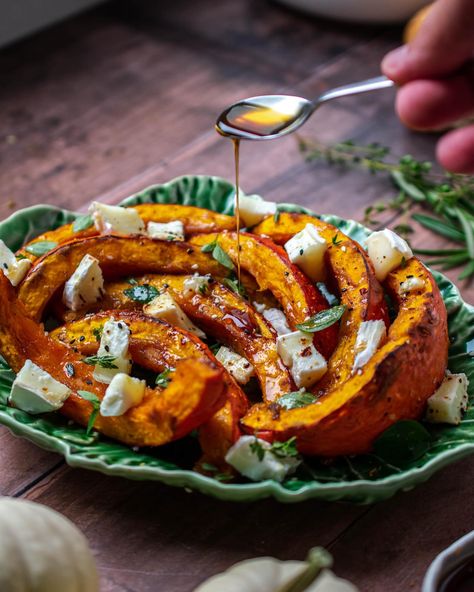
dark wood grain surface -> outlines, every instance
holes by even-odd
[[[232,177],[231,146],[213,131],[213,122],[223,106],[242,97],[269,92],[295,92],[311,97],[332,86],[375,75],[383,53],[399,43],[400,30],[346,25],[309,18],[263,0],[213,1],[176,0],[172,3],[116,2],[75,18],[1,51],[0,218],[19,208],[41,202],[83,210],[90,200],[99,198],[112,203],[152,183],[190,172]],[[336,571],[353,580],[363,592],[418,590],[426,567],[437,553],[474,526],[474,513],[469,502],[474,461],[468,458],[446,469],[413,491],[372,507],[314,502],[286,506],[270,500],[252,504],[230,504],[152,483],[138,483],[68,468],[59,456],[45,452],[13,436],[3,427],[0,431],[0,494],[28,497],[57,509],[73,520],[88,536],[101,569],[103,591],[114,592],[191,591],[201,580],[238,560],[257,555],[273,555],[283,559],[302,558],[310,546],[327,545],[336,557]],[[243,145],[241,177],[243,189],[279,201],[295,201],[319,211],[361,219],[366,206],[394,195],[389,181],[359,172],[344,172],[304,161],[292,136],[276,142]],[[361,142],[377,141],[391,146],[397,156],[409,152],[420,158],[433,159],[435,136],[412,133],[402,127],[393,112],[393,91],[342,100],[323,107],[305,126],[304,135],[329,143],[351,137]],[[417,246],[444,244],[440,239],[419,228],[413,240]],[[474,302],[474,290],[468,285],[460,286],[467,301]],[[380,221],[397,224],[397,215],[385,214]]]

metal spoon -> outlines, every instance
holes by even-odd
[[[374,78],[338,87],[325,92],[312,102],[301,97],[286,95],[268,95],[253,97],[235,103],[225,110],[219,117],[216,123],[216,129],[222,135],[238,139],[259,140],[275,139],[293,132],[306,122],[306,121],[320,105],[332,99],[390,87],[394,85],[393,81],[384,76]]]

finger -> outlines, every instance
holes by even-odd
[[[441,165],[447,170],[456,173],[470,174],[474,173],[474,124],[469,126],[452,131],[441,138],[437,146],[437,158]]]
[[[433,6],[421,26],[413,41],[387,54],[382,62],[382,71],[399,85],[418,78],[438,78],[454,72],[460,68],[468,61],[474,57],[474,0],[438,0]]]
[[[439,128],[453,122],[474,111],[474,77],[462,76],[457,76],[448,79],[438,80],[419,80],[407,83],[398,92],[396,102],[396,110],[403,123],[412,128],[422,130]]]

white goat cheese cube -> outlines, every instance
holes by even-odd
[[[362,322],[358,330],[355,345],[355,356],[352,371],[353,373],[367,364],[367,363],[372,357],[386,336],[386,327],[384,321],[380,320],[373,320]]]
[[[398,291],[399,295],[403,296],[403,295],[416,290],[422,289],[424,286],[424,282],[421,278],[417,277],[409,277],[403,282],[399,286]]]
[[[394,232],[387,228],[382,231],[373,232],[366,240],[366,244],[369,257],[374,267],[376,276],[379,281],[383,281],[390,272],[399,267],[403,261],[407,261],[413,257],[413,253],[407,242]]]
[[[426,420],[432,423],[445,423],[457,425],[461,422],[461,418],[462,412],[466,411],[468,403],[468,396],[467,389],[469,382],[465,373],[459,374],[448,374],[441,385],[433,395],[428,399],[427,403]]]
[[[195,294],[205,294],[212,280],[210,275],[203,276],[196,273],[184,281],[184,296],[192,296]]]
[[[86,254],[74,272],[65,284],[63,294],[63,302],[70,310],[77,311],[87,305],[97,302],[103,296],[104,279],[98,260],[90,255]]]
[[[277,206],[275,202],[264,201],[262,198],[256,195],[247,196],[245,195],[240,195],[239,200],[239,211],[240,217],[244,224],[249,227],[254,226],[264,219],[264,218],[275,214],[277,210]]]
[[[301,462],[297,457],[280,457],[275,455],[271,450],[271,444],[254,436],[242,436],[228,451],[225,458],[226,462],[232,466],[241,474],[254,481],[261,481],[267,479],[271,479],[281,482],[287,475],[292,473]],[[256,444],[261,451],[263,448],[263,458],[259,458],[258,452],[255,448]]]
[[[28,271],[32,264],[29,259],[17,259],[15,255],[6,245],[3,240],[0,240],[0,269],[15,288],[22,280]]]
[[[124,373],[118,373],[113,378],[106,390],[105,395],[100,405],[100,414],[103,416],[120,416],[127,412],[130,408],[140,404],[145,394],[146,386],[145,381],[130,376]]]
[[[267,309],[265,308],[262,313],[264,317],[276,331],[278,335],[284,335],[292,332],[287,322],[285,314],[279,309],[275,308],[271,308]]]
[[[149,303],[144,306],[144,313],[150,316],[164,320],[170,324],[186,330],[201,338],[206,338],[205,333],[195,326],[171,296],[166,292],[157,296]]]
[[[327,249],[327,243],[319,234],[316,228],[313,224],[307,224],[305,228],[293,236],[290,240],[285,243],[284,247],[288,254],[290,261],[302,269],[305,274],[314,281],[322,281],[325,276],[324,256]]]
[[[132,363],[129,354],[129,341],[130,331],[127,325],[122,321],[115,321],[112,317],[104,325],[97,355],[98,358],[102,358],[110,360],[110,364],[106,362],[101,364],[100,362],[95,365],[93,376],[96,381],[109,384],[116,374],[122,373],[129,374],[131,369]],[[114,367],[103,367],[110,365]]]
[[[22,410],[32,414],[37,414],[59,410],[71,393],[70,389],[56,380],[48,373],[35,364],[31,360],[27,360],[19,372],[14,380],[9,398],[9,403]]]
[[[95,226],[100,233],[107,234],[115,233],[124,235],[145,234],[145,225],[136,210],[132,208],[126,208],[118,206],[113,206],[102,204],[98,202],[93,202],[89,208],[89,211],[93,218]]]
[[[162,223],[150,221],[147,227],[148,234],[151,238],[156,239],[172,241],[184,241],[185,237],[184,232],[184,226],[182,222],[178,220],[166,223]]]
[[[317,351],[313,344],[312,335],[299,331],[296,331],[277,337],[277,350],[283,362],[290,370],[290,372],[298,388],[304,387],[308,388],[315,384],[327,371],[327,363],[323,356]]]
[[[245,358],[228,348],[222,345],[216,354],[216,358],[234,378],[239,384],[247,384],[254,373],[254,366]]]

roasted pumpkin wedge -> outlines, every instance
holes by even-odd
[[[265,319],[244,300],[221,284],[212,280],[204,293],[195,293],[191,296],[185,291],[185,282],[192,276],[148,275],[136,279],[137,283],[155,287],[161,292],[168,291],[190,319],[195,323],[208,335],[213,337],[246,358],[253,365],[261,387],[264,399],[269,402],[282,395],[295,389],[295,385],[288,370],[283,364],[277,352],[274,332]],[[129,297],[130,284],[125,281],[109,282],[104,286],[105,292],[101,305],[111,309],[141,309],[142,305]]]
[[[164,223],[179,220],[183,223],[186,236],[201,233],[208,233],[226,230],[236,230],[236,221],[234,217],[221,214],[202,208],[192,206],[175,204],[152,204],[148,203],[131,207],[137,211],[142,219],[146,224],[151,221]],[[73,222],[42,234],[27,243],[18,253],[33,261],[38,258],[26,249],[35,243],[47,241],[61,245],[68,241],[100,235],[93,224],[81,230],[75,230]]]
[[[286,253],[283,249],[267,239],[246,233],[240,233],[239,241],[240,259],[241,268],[252,275],[261,289],[270,291],[279,303],[286,315],[290,327],[294,329],[297,323],[301,323],[322,310],[328,308],[328,303],[319,291],[297,267],[290,262]],[[214,241],[225,251],[236,265],[237,261],[237,233],[224,232],[217,235],[197,235],[190,240],[190,244],[201,247]],[[336,346],[337,338],[337,329],[334,325],[323,331],[314,334],[314,345],[324,357],[328,358]]]
[[[253,232],[267,236],[279,244],[283,244],[309,224],[313,224],[327,244],[326,261],[328,268],[328,276],[340,297],[341,304],[346,305],[346,311],[340,325],[338,344],[328,363],[328,371],[313,389],[319,395],[344,382],[350,375],[355,356],[354,349],[358,328],[363,321],[382,319],[388,324],[387,309],[382,288],[376,277],[371,263],[362,247],[335,227],[309,215],[293,213],[281,213],[277,221],[274,217],[267,218],[254,228]]]
[[[158,272],[163,273],[194,273],[211,274],[214,278],[226,277],[229,270],[188,243],[156,240],[141,236],[108,236],[96,236],[69,242],[56,248],[39,259],[22,282],[19,292],[20,299],[24,304],[29,315],[36,320],[40,319],[45,306],[58,289],[63,285],[75,270],[84,256],[88,254],[98,259],[102,270],[106,276],[128,275],[134,273]]]
[[[183,357],[190,360],[206,360],[220,367],[220,365],[206,345],[193,335],[175,328],[161,321],[136,312],[123,310],[114,310],[109,312],[104,312],[88,315],[81,319],[67,324],[53,331],[51,337],[77,350],[84,355],[90,355],[96,352],[98,347],[96,336],[107,319],[112,316],[117,320],[121,320],[127,324],[131,332],[130,341],[130,353],[134,362],[146,368],[159,372],[168,368],[176,368]],[[203,461],[214,464],[224,470],[225,466],[224,458],[229,448],[241,435],[239,421],[247,411],[249,406],[246,395],[226,370],[222,376],[227,388],[227,396],[226,403],[206,422],[199,427],[199,439],[204,456]]]
[[[212,362],[204,360],[184,360],[177,364],[174,379],[166,389],[147,389],[142,403],[131,409],[124,415],[117,417],[98,417],[94,425],[99,432],[130,445],[147,446],[157,446],[182,437],[212,417],[217,410],[225,403],[226,391],[222,370]],[[81,390],[93,392],[100,400],[104,397],[106,386],[93,380],[93,368],[83,362],[81,355],[47,335],[41,326],[29,318],[23,305],[17,298],[12,287],[4,275],[0,273],[0,349],[7,362],[15,372],[19,371],[28,358],[57,380],[69,387],[72,393],[61,409],[61,413],[82,425],[87,425],[93,409],[90,403],[76,393]],[[69,370],[71,364],[74,369],[73,374]]]
[[[370,450],[375,438],[392,424],[401,419],[416,419],[422,414],[428,397],[432,395],[443,379],[447,363],[448,340],[446,310],[439,291],[430,272],[414,257],[387,277],[386,287],[393,300],[398,303],[398,315],[390,327],[387,341],[375,353],[368,363],[342,384],[331,390],[315,402],[307,406],[290,410],[282,409],[275,404],[269,406],[261,404],[254,405],[242,421],[245,431],[273,440],[286,440],[295,435],[300,452],[313,455],[331,456],[364,453]],[[423,280],[423,288],[400,296],[398,290],[400,284],[413,276]]]

